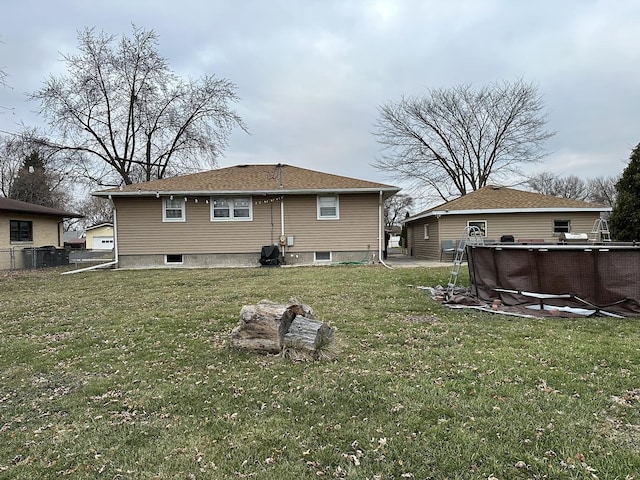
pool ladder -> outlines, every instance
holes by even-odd
[[[455,287],[457,283],[461,266],[466,258],[466,249],[467,245],[484,245],[484,238],[481,229],[476,226],[469,226],[464,229],[462,237],[457,243],[455,250],[455,254],[452,268],[447,286],[447,298],[451,298],[453,296]]]

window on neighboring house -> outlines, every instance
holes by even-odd
[[[339,219],[339,203],[337,195],[319,195],[317,198],[317,219]]]
[[[252,220],[252,201],[251,197],[212,197],[211,202],[211,221],[248,221]]]
[[[424,239],[429,239],[428,224],[425,224],[424,227]]]
[[[553,229],[553,233],[558,235],[562,233],[570,233],[571,229],[571,225],[570,220],[554,220]]]
[[[32,221],[14,220],[10,220],[10,242],[33,242],[33,225]]]
[[[323,261],[331,261],[331,252],[329,251],[318,251],[314,252],[314,261],[318,262]]]
[[[468,221],[467,224],[468,227],[477,227],[480,231],[482,236],[486,236],[487,234],[487,223],[484,219],[479,221]]]
[[[185,202],[184,198],[163,198],[163,222],[186,222]]]

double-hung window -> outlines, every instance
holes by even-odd
[[[319,195],[317,198],[317,220],[332,219],[339,219],[339,201],[337,195]]]
[[[487,221],[485,220],[479,220],[477,221],[469,221],[467,222],[467,226],[471,228],[475,227],[476,228],[480,231],[481,236],[486,237],[487,233]]]
[[[185,203],[184,198],[163,198],[163,222],[185,222],[186,220]]]
[[[571,231],[571,224],[570,220],[554,220],[553,231],[554,234],[558,235],[562,233],[570,233]]]
[[[10,220],[10,242],[33,242],[33,225],[32,221],[14,220]]]
[[[211,202],[211,221],[252,221],[252,201],[251,197],[212,197]]]

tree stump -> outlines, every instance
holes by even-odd
[[[325,345],[329,344],[333,339],[333,329],[321,322],[301,316],[296,316],[293,320],[288,330],[283,339],[283,346],[288,347],[306,350],[313,352]]]
[[[231,334],[231,346],[237,349],[261,353],[279,353],[284,350],[300,352],[308,354],[314,358],[318,358],[318,352],[332,342],[334,338],[334,329],[325,324],[316,320],[310,307],[302,304],[277,304],[268,300],[263,300],[255,305],[246,305],[242,307],[240,314],[240,322],[233,330]]]

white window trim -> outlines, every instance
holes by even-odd
[[[424,224],[424,240],[429,239],[428,226],[428,224]]]
[[[467,221],[467,227],[471,227],[471,224],[483,223],[484,225],[484,229],[480,227],[482,237],[487,237],[488,233],[488,228],[487,221],[485,220],[469,220],[471,221]]]
[[[558,236],[562,234],[563,233],[571,233],[571,220],[569,219],[554,219],[553,221],[552,228],[552,232],[554,236]],[[556,231],[556,222],[566,222],[567,224],[567,232],[562,231]]]
[[[332,252],[330,251],[314,251],[314,262],[322,263],[323,262],[331,262],[332,260]],[[327,259],[318,259],[317,256],[318,253],[327,253],[329,254],[329,258]]]
[[[339,209],[339,197],[336,193],[336,195],[318,195],[316,200],[317,208],[317,220],[337,220],[340,218]],[[335,198],[335,204],[336,214],[331,216],[321,216],[321,208],[320,199],[322,198]]]
[[[184,262],[184,258],[183,254],[169,254],[165,254],[164,258],[165,262],[164,261],[165,265],[182,265]],[[177,262],[170,262],[168,259],[168,257],[173,256],[177,256],[179,255],[181,257],[181,261]]]
[[[210,199],[210,222],[230,222],[253,221],[253,201],[251,196],[239,196],[233,197],[221,196],[213,197],[213,195]],[[223,198],[231,203],[229,211],[230,215],[229,217],[214,217],[214,208],[216,199],[221,199]],[[248,199],[249,217],[234,217],[233,202],[238,199]]]
[[[163,198],[162,207],[163,222],[186,222],[186,204],[185,200],[181,198],[175,199],[167,198]],[[167,204],[167,200],[177,200],[181,205],[181,218],[169,218],[166,216]]]

